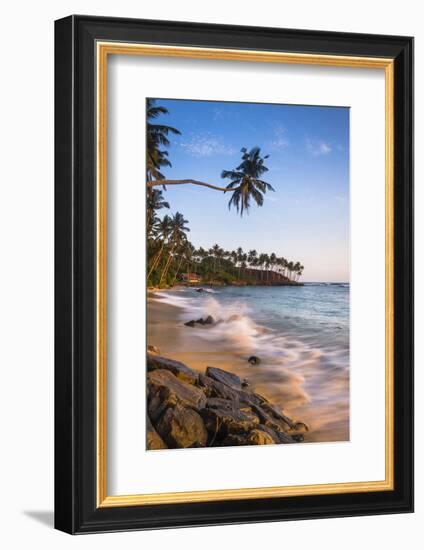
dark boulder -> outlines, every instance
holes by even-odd
[[[213,397],[226,399],[231,400],[235,402],[239,401],[239,392],[236,390],[208,376],[199,373],[198,386],[201,387],[207,397]]]
[[[293,439],[283,431],[273,430],[271,427],[261,424],[260,429],[265,432],[273,439],[275,443],[280,444],[284,443],[285,444],[293,443]]]
[[[294,429],[296,423],[282,412],[276,409],[267,399],[262,396],[258,394],[253,394],[255,398],[255,404],[259,405],[265,412],[273,418],[281,421],[290,428]]]
[[[240,378],[236,375],[230,372],[214,367],[207,367],[206,372],[206,376],[210,377],[219,382],[237,390],[242,390],[242,383]]]
[[[164,407],[173,406],[178,403],[184,406],[200,410],[206,405],[206,396],[198,387],[181,380],[175,376],[170,371],[163,369],[158,369],[148,373],[148,395],[149,407],[156,408],[160,406]],[[157,413],[153,416],[158,417]]]
[[[158,355],[148,354],[147,359],[147,367],[148,371],[152,371],[160,369],[164,369],[169,371],[173,374],[178,378],[182,380],[191,384],[196,384],[198,377],[198,373],[194,371],[181,362],[163,357]]]
[[[204,408],[215,409],[230,410],[230,411],[234,410],[235,406],[234,402],[232,401],[233,400],[214,397],[212,398],[208,398],[206,402],[206,407]]]
[[[261,362],[260,358],[256,356],[250,356],[248,359],[248,363],[255,366],[259,365]]]
[[[247,407],[237,408],[226,404],[222,406],[217,406],[214,408],[206,408],[200,411],[200,413],[203,419],[208,432],[213,433],[219,432],[221,436],[225,436],[229,433],[246,433],[255,428],[259,425],[259,418]]]
[[[286,434],[286,423],[280,419],[275,417],[271,415],[260,406],[256,404],[252,403],[251,405],[252,409],[257,415],[260,420],[261,427],[267,427],[269,428],[278,434]]]
[[[207,397],[212,398],[220,398],[233,401],[235,405],[244,404],[250,405],[255,404],[260,405],[261,403],[260,399],[253,393],[245,389],[245,387],[242,382],[243,389],[239,390],[203,374],[199,372],[199,376],[197,384],[204,392]]]
[[[205,374],[196,372],[180,362],[163,357],[151,350],[147,355],[148,374],[147,379],[147,425],[146,436],[148,449],[213,447],[218,446],[263,445],[300,442],[304,440],[304,433],[308,431],[308,426],[302,422],[293,421],[264,397],[248,389],[247,379],[242,380],[235,374],[219,368],[207,367]]]
[[[309,431],[309,428],[305,423],[301,422],[296,422],[293,429],[299,432],[303,433]]]
[[[247,440],[249,445],[262,445],[275,444],[276,442],[270,434],[265,431],[261,429],[253,429],[249,434]]]
[[[208,435],[204,424],[199,414],[192,409],[178,405],[167,409],[158,422],[156,426],[159,433],[170,448],[206,447]]]
[[[242,434],[228,433],[224,438],[220,444],[222,446],[241,446],[248,445],[248,438],[247,434]]]
[[[215,321],[211,315],[209,315],[204,319],[205,318],[200,318],[196,320],[191,320],[183,324],[186,326],[193,327],[197,325],[201,325],[201,326],[214,324]]]
[[[159,435],[154,428],[152,424],[148,415],[147,414],[146,427],[146,441],[147,449],[150,450],[166,449],[167,446]]]

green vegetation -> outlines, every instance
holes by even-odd
[[[257,253],[256,249],[245,253],[241,247],[234,251],[225,251],[217,243],[209,250],[195,249],[188,239],[189,223],[179,211],[172,216],[165,214],[161,219],[158,215],[159,211],[171,207],[162,194],[168,185],[179,185],[192,184],[231,194],[228,207],[234,207],[241,216],[250,209],[252,198],[258,207],[263,205],[265,192],[275,190],[262,177],[268,170],[264,162],[269,156],[261,156],[260,147],[254,147],[249,151],[245,148],[241,149],[242,156],[240,164],[234,170],[222,170],[221,177],[231,181],[224,187],[191,179],[173,180],[166,179],[160,169],[172,166],[166,148],[170,145],[169,136],[180,134],[179,130],[172,127],[155,123],[157,118],[168,113],[167,109],[156,104],[155,100],[149,99],[147,103],[147,166],[146,170],[147,202],[146,220],[147,232],[147,280],[149,286],[171,286],[180,280],[183,273],[197,273],[203,283],[220,284],[296,284],[304,268],[299,262],[289,261],[275,254]]]

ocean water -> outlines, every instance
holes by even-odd
[[[247,378],[255,388],[271,399],[295,419],[305,421],[310,425],[307,441],[345,441],[349,439],[349,284],[308,283],[298,287],[285,286],[277,287],[215,287],[198,294],[194,288],[180,288],[160,293],[160,300],[181,307],[180,322],[212,315],[217,323],[212,326],[186,329],[192,340],[183,344],[191,348],[207,349],[234,357],[234,371]],[[258,366],[250,366],[246,359],[251,355],[257,355],[261,361]]]

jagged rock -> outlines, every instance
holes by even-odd
[[[262,445],[275,444],[276,442],[272,436],[265,431],[258,429],[253,429],[249,434],[247,440],[248,444],[255,445]]]
[[[148,371],[153,371],[159,369],[163,369],[167,370],[171,372],[178,378],[191,384],[195,384],[198,379],[198,374],[194,371],[181,362],[163,357],[158,355],[152,355],[148,354],[147,359],[147,365]]]
[[[259,399],[259,403],[255,402],[257,404],[267,413],[272,417],[278,420],[282,421],[290,428],[294,429],[295,423],[294,421],[275,408],[267,399],[262,396],[258,394],[253,394],[258,401]]]
[[[293,427],[289,428],[287,431],[288,433],[294,441],[299,442],[305,441],[304,440],[304,433],[305,433],[310,430],[309,429],[307,425],[305,423],[301,422],[296,422]]]
[[[248,439],[246,434],[238,434],[230,433],[229,432],[219,445],[224,446],[239,446],[248,445]]]
[[[152,345],[148,345],[147,348],[148,353],[153,354],[160,355],[160,349],[156,346]]]
[[[210,398],[222,398],[227,400],[231,400],[236,404],[255,404],[260,405],[261,402],[255,394],[244,389],[243,383],[242,385],[243,389],[238,390],[214,379],[199,372],[199,376],[197,385],[202,388],[206,396]]]
[[[309,431],[309,428],[305,423],[301,422],[296,422],[294,426],[294,430],[298,431],[303,433]]]
[[[166,442],[170,448],[205,447],[208,435],[204,424],[199,414],[192,409],[184,407],[178,404],[174,407],[169,407],[161,417],[156,426],[159,433]]]
[[[264,397],[248,389],[248,383],[246,379],[242,381],[237,375],[219,368],[208,367],[205,374],[194,371],[182,363],[161,356],[154,353],[148,353],[147,410],[148,414],[147,439],[148,448],[202,447],[206,446],[286,444],[303,441],[304,433],[308,431],[308,426],[302,422],[293,421]]]
[[[281,419],[274,417],[270,415],[260,406],[256,404],[252,403],[251,405],[252,409],[258,417],[260,419],[261,427],[267,427],[271,429],[278,434],[285,433],[286,424]]]
[[[248,363],[251,365],[255,365],[255,366],[260,364],[261,362],[260,358],[256,356],[250,356],[248,359]]]
[[[147,414],[146,425],[146,442],[148,450],[153,450],[164,449],[168,448],[162,439],[156,431],[153,426],[148,415]]]
[[[237,390],[241,390],[242,385],[241,380],[238,376],[234,374],[224,370],[217,368],[208,366],[206,370],[206,376],[210,377],[219,382]]]
[[[230,399],[235,401],[239,399],[238,392],[230,387],[208,376],[199,373],[198,386],[202,387],[203,390],[207,397],[214,397],[226,399]]]
[[[238,408],[225,404],[225,405],[212,408],[206,408],[200,411],[200,413],[204,421],[206,428],[210,433],[214,433],[218,432],[224,436],[230,433],[245,433],[255,428],[259,425],[259,418],[248,407]]]
[[[197,325],[201,325],[201,326],[214,324],[214,320],[212,316],[208,315],[205,319],[201,318],[200,318],[196,320],[192,320],[185,323],[184,324],[185,326],[194,327]]]
[[[215,409],[222,409],[233,410],[235,407],[234,401],[227,399],[214,397],[212,398],[208,398],[206,402],[206,408]]]
[[[263,424],[260,424],[260,430],[264,431],[265,432],[273,439],[275,443],[282,443],[286,444],[293,443],[293,439],[283,431],[278,431],[274,430],[270,427]]]
[[[175,376],[170,371],[163,369],[158,369],[148,373],[148,409],[153,421],[159,416],[162,411],[157,411],[158,407],[163,409],[178,404],[195,409],[203,409],[206,403],[206,396],[198,387],[181,380]]]

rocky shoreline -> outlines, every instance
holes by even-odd
[[[265,398],[250,389],[249,382],[230,372],[219,368],[207,367],[205,373],[197,372],[181,362],[161,356],[159,349],[149,345],[147,360],[147,448],[151,450],[173,448],[193,448],[250,445],[285,444],[303,441],[308,428],[306,424],[292,420]]]

